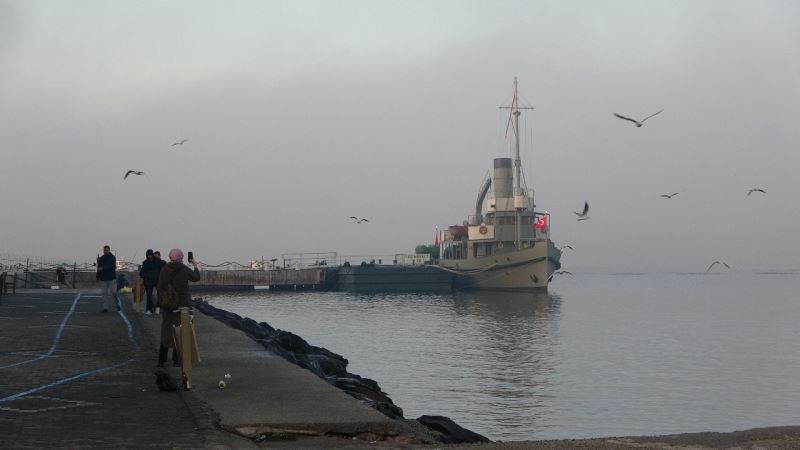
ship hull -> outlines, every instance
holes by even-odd
[[[550,279],[553,273],[560,268],[560,259],[561,253],[549,239],[539,240],[530,248],[474,258],[440,261],[439,267],[455,275],[455,289],[478,290],[515,291],[541,291],[546,290]]]

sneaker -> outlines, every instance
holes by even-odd
[[[144,313],[149,316],[150,315],[152,315],[151,311],[149,310],[148,310]]]
[[[160,308],[158,307],[156,308],[155,309],[155,314],[158,315],[160,314]]]

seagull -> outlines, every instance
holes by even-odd
[[[727,263],[720,261],[713,261],[715,262],[711,263],[707,269],[707,272],[716,265],[718,264],[722,264],[723,265],[727,268],[730,269],[730,267]]]
[[[668,194],[663,194],[659,196],[664,198],[671,199],[673,196],[678,195],[678,192],[674,192],[676,193]]]
[[[559,250],[566,249],[574,250],[574,248],[569,245],[566,245],[558,247]]]
[[[354,219],[358,225],[359,223],[365,222],[369,223],[369,220],[365,218],[359,218],[354,216],[350,216],[349,218]]]
[[[584,208],[582,212],[573,212],[580,218],[577,220],[584,220],[588,219],[588,216],[587,216],[589,208],[588,201],[585,201],[585,203]]]
[[[559,270],[561,271],[556,271],[555,274],[567,274],[575,276],[570,272],[565,270]]]
[[[766,194],[766,191],[762,189],[758,188],[754,188],[749,190],[747,195],[749,196],[754,192],[760,192]]]
[[[127,179],[128,176],[132,174],[135,175],[144,175],[144,173],[145,172],[141,171],[128,170],[125,174],[123,180]]]
[[[188,139],[184,139],[178,142],[176,142],[170,145],[172,146],[170,147],[178,145],[183,145],[186,141],[187,143]]]
[[[646,120],[662,112],[663,110],[663,109],[659,111],[646,117],[640,121],[620,115],[621,114],[613,113],[614,117],[615,116],[618,118],[629,121],[635,123],[637,128],[642,126]]]

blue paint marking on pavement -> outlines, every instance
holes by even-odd
[[[2,398],[0,398],[0,403],[3,403],[15,400],[25,396],[63,384],[77,379],[107,371],[127,364],[135,360],[135,358],[131,358],[123,362],[110,366],[80,373],[66,378],[61,379],[51,383],[34,388]]]
[[[58,346],[62,334],[67,322],[75,310],[81,295],[82,294],[78,293],[66,315],[64,317],[53,339],[51,346],[48,351],[44,354],[32,359],[19,362],[3,366],[0,366],[0,369],[13,367],[33,362],[46,358],[52,355]]]
[[[72,381],[111,370],[130,363],[136,359],[131,357],[128,360],[106,367],[83,372],[40,386],[8,396],[0,398],[0,404],[18,399],[37,392],[44,390]],[[135,350],[139,351],[139,346],[133,335],[133,327],[121,310],[117,312],[123,320],[127,327],[128,339]],[[57,333],[50,350],[47,354],[26,362],[30,362],[38,360],[48,356],[55,350],[68,317],[65,317]],[[78,294],[68,314],[71,315],[74,310],[80,295]],[[7,368],[12,366],[3,366]],[[13,364],[19,365],[24,363]]]
[[[132,326],[128,319],[122,311],[122,309],[118,310],[118,314],[126,324],[128,336],[128,339],[135,351],[139,351],[139,346],[134,337],[133,336],[133,331]]]

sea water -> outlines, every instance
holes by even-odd
[[[716,274],[581,274],[557,276],[546,294],[463,292],[444,295],[420,294],[358,294],[339,292],[266,292],[211,294],[205,296],[213,305],[300,335],[312,345],[324,347],[349,359],[348,371],[375,380],[410,419],[424,414],[448,416],[464,427],[495,440],[552,439],[738,430],[756,427],[800,424],[800,273],[740,273],[731,272]]]

